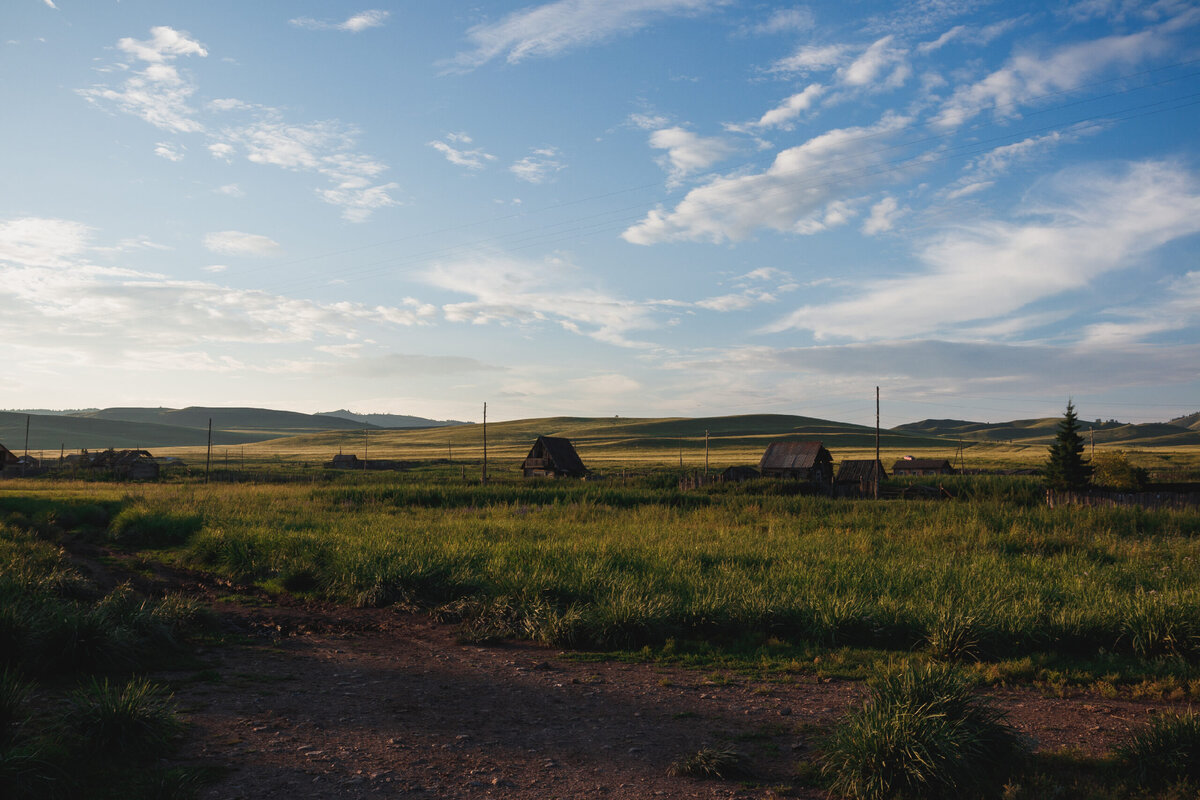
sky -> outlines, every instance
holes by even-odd
[[[551,416],[690,416],[785,413],[873,425],[877,385],[885,427],[930,417],[993,421],[1061,415],[1070,398],[1083,419],[1164,420],[1200,410],[1200,4],[1178,0],[930,0],[793,4],[736,0],[618,0],[248,3],[243,0],[6,0],[0,25],[0,322],[5,408],[252,406],[314,412],[341,409],[475,420]]]

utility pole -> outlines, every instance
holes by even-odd
[[[369,457],[369,430],[364,428],[364,457],[363,470],[366,471]]]
[[[709,468],[709,430],[705,428],[705,474],[707,475]]]
[[[875,453],[876,457],[873,469],[874,479],[874,499],[879,500],[879,491],[880,477],[879,473],[880,463],[880,413],[879,388],[877,385],[876,390],[876,422],[875,445]]]
[[[208,422],[208,429],[205,476],[205,484],[208,484],[211,461],[212,441],[212,419],[210,418]]]
[[[487,440],[486,417],[487,404],[484,401],[483,408],[483,456],[482,479],[482,484],[486,485],[488,481],[487,468]]]
[[[26,465],[28,462],[29,438],[31,415],[27,415],[26,425],[24,454],[26,459]]]

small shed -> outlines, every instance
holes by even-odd
[[[893,467],[893,475],[900,476],[947,475],[954,474],[954,470],[949,461],[945,459],[921,459],[908,456],[896,461]]]
[[[877,476],[880,483],[888,478],[887,472],[879,460],[865,459],[863,460],[844,460],[840,462],[835,480],[835,487],[839,495],[865,494],[872,493]]]
[[[522,466],[524,477],[583,477],[587,470],[569,439],[560,437],[538,436]]]
[[[776,441],[768,446],[760,461],[759,468],[764,477],[781,477],[802,480],[824,488],[831,487],[833,479],[832,454],[818,441],[802,441],[796,442]]]
[[[731,466],[724,470],[717,479],[722,482],[739,482],[756,479],[760,477],[760,473],[752,467],[746,466]]]
[[[155,479],[159,477],[160,470],[157,460],[149,451],[138,449],[121,450],[109,449],[99,453],[83,454],[80,463],[88,469],[108,471],[115,477],[138,480]]]
[[[339,453],[333,457],[331,461],[324,463],[324,467],[328,469],[353,469],[362,470],[364,467],[364,463],[358,459],[355,454],[343,454]]]

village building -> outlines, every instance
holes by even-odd
[[[760,473],[752,467],[746,466],[730,466],[721,473],[718,480],[722,482],[740,482],[755,479],[761,477]]]
[[[895,477],[906,476],[949,475],[954,474],[954,470],[949,461],[945,459],[921,459],[907,456],[895,462],[892,472]]]
[[[116,477],[133,480],[157,480],[160,474],[160,467],[156,459],[149,451],[138,449],[115,450],[111,449],[98,453],[84,455],[81,465],[88,469],[109,472]]]
[[[881,483],[887,479],[887,473],[880,460],[870,459],[844,460],[839,463],[837,474],[835,478],[835,491],[840,496],[863,495],[873,493],[876,479]]]
[[[4,446],[3,444],[0,444],[0,467],[4,467],[18,464],[18,457]]]
[[[820,441],[808,441],[792,442],[779,441],[769,444],[760,461],[759,469],[764,477],[780,477],[800,480],[828,490],[832,486],[833,478],[832,456]]]
[[[588,473],[570,440],[562,437],[539,436],[522,465],[523,477],[583,477]]]

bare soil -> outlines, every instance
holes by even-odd
[[[826,798],[799,779],[818,735],[866,694],[861,683],[798,676],[783,683],[618,661],[589,662],[525,642],[482,647],[461,642],[454,626],[437,624],[428,615],[392,609],[356,609],[275,597],[192,573],[157,568],[155,579],[138,579],[144,589],[181,591],[211,606],[231,637],[197,654],[210,668],[157,674],[175,688],[175,698],[192,728],[178,762],[219,768],[221,777],[201,790],[201,798],[503,798],[511,800],[566,798]],[[1023,687],[988,692],[1014,725],[1034,741],[1036,749],[1102,755],[1156,711],[1179,708],[1177,704],[1093,697],[1053,698]],[[671,765],[705,747],[735,750],[743,756],[744,775],[727,781],[674,775]],[[76,550],[103,585],[124,577]]]

